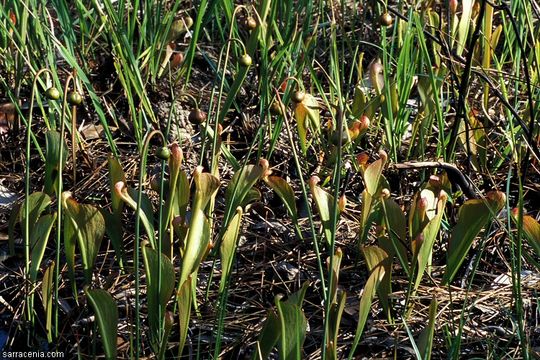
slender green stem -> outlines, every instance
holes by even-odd
[[[135,358],[138,359],[140,358],[141,343],[140,338],[141,335],[140,330],[140,282],[139,272],[140,242],[140,213],[142,209],[142,196],[143,184],[146,173],[146,165],[148,152],[151,139],[157,135],[161,137],[163,143],[166,143],[166,139],[162,132],[158,130],[152,130],[145,138],[140,156],[139,183],[139,187],[137,195],[137,206],[135,220],[134,266],[135,288]],[[157,268],[161,268],[160,263]],[[161,255],[157,257],[160,259]]]
[[[289,124],[290,120],[287,115],[285,107],[277,90],[275,90],[276,98],[280,105],[284,117],[284,121],[287,131],[287,133],[291,147],[296,168],[299,175],[299,179],[305,204],[307,210],[313,244],[317,259],[317,264],[321,282],[321,287],[323,290],[323,299],[326,300],[327,296],[325,284],[324,270],[321,259],[321,255],[319,247],[313,214],[309,205],[309,198],[306,185],[303,176],[303,171],[299,159],[299,155],[297,151],[292,131]]]
[[[342,137],[338,135],[337,157],[334,169],[333,180],[333,200],[334,202],[332,207],[333,211],[331,215],[331,239],[328,239],[330,244],[329,255],[328,288],[326,288],[325,305],[324,328],[322,347],[322,359],[326,359],[326,344],[328,336],[329,317],[330,309],[332,302],[331,292],[334,285],[335,280],[332,273],[334,259],[336,236],[339,218],[339,210],[338,205],[341,180],[342,154]],[[343,130],[343,117],[341,100],[340,103],[337,113],[337,128],[338,134],[341,134]]]
[[[518,327],[517,331],[523,359],[529,359],[529,354],[525,330],[522,293],[521,289],[522,285],[521,281],[522,261],[522,249],[523,227],[523,185],[521,182],[521,176],[518,176],[519,185],[518,204],[517,227],[517,234],[511,237],[512,241],[511,252],[511,262],[512,266],[511,270],[512,280],[512,289],[514,301],[515,313],[517,320]],[[510,193],[510,180],[512,177],[512,167],[509,168],[507,179],[507,193]],[[507,223],[510,228],[511,224],[510,217],[511,212],[509,204],[507,202]]]
[[[333,185],[333,202],[331,218],[331,238],[328,240],[330,245],[329,254],[328,287],[325,289],[326,295],[324,299],[325,303],[323,334],[323,338],[321,351],[323,360],[326,360],[326,347],[328,336],[328,332],[330,317],[330,309],[333,301],[331,294],[335,279],[332,275],[332,271],[334,264],[334,260],[336,236],[339,219],[339,209],[338,204],[340,193],[341,178],[343,151],[343,136],[338,136],[336,160],[334,165],[332,187]],[[337,49],[336,22],[334,17],[331,26],[331,35],[332,45],[330,53],[330,57],[333,80],[335,91],[338,103],[336,107],[336,116],[337,123],[336,130],[338,134],[342,134],[346,125],[344,118],[344,108],[339,67],[339,57]]]
[[[30,254],[30,243],[29,212],[30,180],[30,160],[31,138],[32,133],[31,129],[33,116],[33,112],[35,93],[37,86],[37,82],[40,75],[46,72],[52,75],[51,71],[47,69],[41,69],[36,74],[33,81],[30,103],[29,116],[27,124],[26,153],[25,180],[25,189],[24,212],[25,216],[24,223],[24,236],[25,258],[25,292],[27,299],[27,317],[34,326],[33,305],[33,301],[30,301],[29,278]]]
[[[56,339],[58,337],[59,321],[59,304],[60,304],[58,295],[60,271],[60,261],[62,230],[62,203],[61,198],[63,186],[63,166],[62,168],[63,158],[64,144],[66,116],[67,98],[70,83],[75,81],[74,73],[70,73],[65,82],[61,116],[61,122],[60,139],[58,160],[59,166],[57,185],[57,222],[56,255],[54,283],[55,315],[55,330],[54,335]]]

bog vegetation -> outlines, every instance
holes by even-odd
[[[254,1],[0,0],[0,191],[2,195],[0,216],[0,347],[7,351],[63,351],[67,358],[329,359],[360,358],[534,358],[540,354],[538,291],[540,282],[539,157],[540,6],[535,0],[365,1],[262,0]]]

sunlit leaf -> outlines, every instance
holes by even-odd
[[[30,280],[33,282],[37,280],[37,273],[44,255],[48,240],[56,218],[56,213],[49,215],[45,215],[40,218],[32,230],[30,238],[31,254],[31,262],[29,272]]]
[[[96,289],[92,290],[85,288],[85,292],[89,302],[93,309],[95,314],[99,332],[101,336],[106,359],[116,359],[117,355],[117,333],[118,313],[117,304],[111,295],[106,290]]]
[[[337,249],[333,257],[332,265],[333,267],[331,270],[332,278],[333,278],[332,282],[333,286],[330,290],[330,298],[332,302],[336,302],[336,298],[337,294],[339,279],[339,274],[341,263],[343,257],[343,253],[341,249],[342,248],[337,248]],[[330,261],[328,261],[328,265],[330,266]]]
[[[464,0],[461,2],[462,8],[462,14],[459,22],[458,29],[458,38],[457,47],[456,51],[457,55],[462,55],[464,49],[465,49],[467,37],[468,37],[469,30],[471,27],[471,18],[474,1],[472,0]]]
[[[206,209],[208,204],[217,191],[220,185],[219,179],[213,175],[209,173],[202,173],[202,167],[198,167],[194,173],[193,179],[195,183],[195,194],[193,202],[193,208],[202,210]]]
[[[309,131],[314,135],[320,131],[320,123],[319,104],[315,97],[309,94],[305,94],[304,99],[295,106],[295,117],[297,121],[297,125],[301,148],[303,153],[306,154],[308,146],[307,135]]]
[[[141,204],[140,219],[146,231],[150,241],[152,248],[157,249],[157,241],[155,233],[154,218],[154,212],[151,200],[145,192],[141,192]],[[137,204],[136,202],[138,197],[139,191],[135,189],[128,188],[128,192],[129,196],[133,201],[132,205],[135,205],[131,208],[136,211],[137,209]]]
[[[407,276],[410,276],[407,250],[405,245],[406,229],[406,221],[405,216],[399,205],[395,201],[389,197],[384,199],[381,203],[384,211],[384,223],[386,226],[386,235],[378,237],[378,242],[384,253],[380,254],[386,259],[381,263],[385,268],[385,274],[378,288],[378,294],[384,311],[389,321],[392,321],[392,314],[388,297],[391,292],[391,268],[394,257],[397,257],[402,267],[405,271]],[[362,249],[365,256],[374,251],[380,252],[377,248],[369,247]],[[378,264],[368,263],[370,270],[374,268]]]
[[[417,87],[418,93],[420,97],[421,103],[421,110],[430,113],[434,113],[435,107],[439,104],[436,104],[436,98],[433,93],[433,88],[431,80],[429,77],[419,77]]]
[[[53,130],[46,132],[46,151],[45,174],[45,179],[44,192],[52,196],[56,191],[56,184],[57,186],[59,172],[62,171],[67,161],[68,153],[64,138],[62,139],[59,132]],[[63,141],[62,161],[62,165],[60,165],[60,147],[61,141]]]
[[[496,49],[498,45],[501,33],[502,33],[503,28],[502,23],[495,28],[495,29],[492,34],[490,45],[492,50]]]
[[[352,108],[352,114],[354,117],[358,117],[365,113],[366,108],[368,104],[368,101],[361,86],[357,85],[355,88],[353,101]]]
[[[536,253],[540,257],[540,224],[532,216],[528,215],[523,215],[522,225],[524,233],[530,245]],[[516,208],[512,210],[512,216],[517,223],[517,221],[519,214],[519,210],[520,209]]]
[[[111,205],[113,214],[117,217],[121,217],[123,206],[123,201],[117,192],[114,191],[114,187],[116,183],[120,182],[126,183],[126,177],[121,165],[117,159],[110,154],[108,158],[109,180],[111,191]]]
[[[364,244],[367,239],[371,222],[372,215],[374,211],[373,207],[374,200],[372,196],[365,189],[362,193],[361,212],[361,220],[360,237],[359,235],[360,240],[360,244]]]
[[[290,296],[287,300],[283,301],[281,297],[277,296],[275,300],[281,329],[278,351],[279,349],[280,359],[298,359],[302,358],[302,350],[307,328],[307,320],[301,307],[305,293],[307,289],[308,283],[306,282],[298,292]]]
[[[428,214],[428,206],[431,219],[435,213],[437,200],[436,202],[435,194],[430,190],[424,189],[414,197],[409,213],[409,236],[411,240],[411,249],[414,257],[416,257],[419,249],[420,244],[415,241],[429,221]]]
[[[384,87],[384,70],[380,58],[376,58],[370,63],[369,68],[369,77],[371,85],[375,90],[377,94],[381,94]]]
[[[178,292],[177,297],[179,320],[179,355],[181,354],[184,347],[188,332],[189,327],[191,307],[192,301],[192,285],[193,281],[191,276],[189,276],[180,287]]]
[[[263,359],[267,359],[280,338],[281,329],[280,326],[280,321],[277,314],[274,310],[269,310],[266,321],[255,345],[255,349],[252,358],[254,360]]]
[[[155,231],[153,221],[153,214],[152,205],[147,195],[141,192],[141,210],[139,214],[140,219],[146,231],[150,241],[150,243],[153,248],[157,248],[156,244]],[[137,204],[136,200],[138,196],[138,192],[132,189],[128,189],[124,182],[120,181],[115,184],[114,188],[114,192],[130,207],[137,212]]]
[[[291,186],[282,178],[278,176],[269,176],[264,178],[266,183],[279,197],[282,201],[286,208],[288,213],[292,220],[293,224],[297,224],[298,216],[296,204],[296,200],[294,192]]]
[[[164,321],[166,306],[172,295],[175,287],[175,275],[174,268],[169,258],[165,255],[153,249],[148,247],[143,242],[142,247],[142,251],[145,268],[147,287],[148,315],[151,339],[155,351],[158,352],[160,341],[160,322]],[[158,278],[160,273],[161,279]]]
[[[499,212],[505,202],[505,193],[495,191],[487,194],[486,199],[474,199],[466,201],[460,208],[457,225],[453,228],[449,242],[446,273],[443,279],[443,285],[452,281],[458,270],[465,258],[474,240],[481,230],[492,220],[493,216]]]
[[[212,198],[216,194],[220,184],[219,179],[209,173],[202,173],[202,168],[198,167],[194,172],[195,192],[191,214],[192,214],[186,241],[184,254],[182,260],[182,267],[180,279],[180,283],[184,283],[187,278],[197,269],[203,257],[207,252],[210,241],[210,235],[209,222],[205,213],[206,207]]]
[[[371,311],[371,305],[379,284],[383,278],[385,273],[385,268],[381,265],[374,267],[364,287],[359,307],[359,317],[356,331],[355,336],[349,357],[350,359],[354,354],[354,353],[362,335],[368,316]]]
[[[384,167],[387,157],[385,151],[380,151],[381,158],[377,160],[368,166],[364,172],[364,179],[366,187],[367,192],[372,196],[376,194],[379,187],[379,184],[381,179],[382,171]]]
[[[91,205],[77,203],[71,196],[71,194],[64,192],[62,195],[62,201],[65,212],[66,222],[70,223],[72,227],[68,228],[70,232],[64,236],[71,238],[71,243],[74,244],[73,237],[77,240],[80,249],[86,283],[90,283],[94,264],[96,258],[105,232],[105,221],[100,211],[95,207]]]
[[[405,215],[398,204],[392,198],[384,199],[384,208],[386,215],[385,222],[388,229],[389,237],[392,241],[392,253],[397,254],[402,264],[403,265],[407,264],[407,251],[405,246],[406,234],[406,220]]]
[[[337,302],[331,304],[329,314],[328,325],[329,327],[328,334],[329,332],[328,339],[326,346],[327,359],[332,360],[338,360],[337,345],[339,332],[339,328],[341,321],[342,316],[346,301],[346,295],[345,291],[342,291],[337,294]]]
[[[188,178],[186,172],[182,170],[179,172],[177,184],[176,189],[176,194],[174,195],[173,216],[180,216],[185,217],[190,198],[190,186]]]
[[[171,146],[169,161],[169,175],[168,188],[165,194],[165,204],[163,208],[164,219],[162,219],[161,229],[160,230],[162,234],[166,234],[166,231],[169,227],[170,223],[174,217],[181,214],[175,214],[175,206],[177,210],[183,204],[185,197],[183,193],[183,179],[180,177],[183,154],[179,146],[176,143]],[[181,189],[177,190],[178,185]],[[187,192],[189,195],[189,187]]]
[[[248,194],[257,181],[260,179],[263,174],[264,170],[260,165],[246,165],[236,172],[228,186],[225,195],[225,203],[229,208],[234,209],[241,205]]]
[[[436,208],[435,215],[423,229],[421,234],[422,238],[422,242],[419,244],[417,258],[417,274],[414,289],[417,289],[423,276],[425,270],[432,255],[432,252],[435,241],[440,231],[441,223],[447,198],[446,193],[442,192],[439,196]]]
[[[30,194],[27,201],[29,214],[28,220],[30,232],[34,228],[42,213],[51,203],[51,198],[47,194],[40,192],[37,192]],[[25,208],[26,201],[16,205],[11,213],[8,229],[10,253],[14,255],[15,235],[15,224],[20,223],[22,233],[25,237]]]
[[[125,261],[124,256],[123,236],[122,225],[121,219],[112,213],[105,209],[101,209],[101,213],[104,218],[106,226],[106,231],[107,235],[110,240],[112,245],[115,252],[116,257],[121,268],[122,268]]]
[[[111,155],[109,155],[108,160],[109,178],[109,182],[111,190],[111,203],[112,213],[105,209],[101,210],[106,222],[106,231],[114,250],[120,265],[123,269],[124,258],[123,236],[122,221],[122,214],[124,203],[122,199],[116,191],[114,191],[115,184],[119,182],[126,183],[126,177],[121,165],[117,159]]]
[[[235,255],[240,228],[242,216],[242,207],[237,207],[235,215],[229,223],[228,227],[223,236],[220,248],[221,262],[222,271],[221,275],[220,284],[220,294],[225,288],[226,282],[229,277],[229,274],[232,267],[232,262]]]
[[[422,359],[429,360],[432,354],[433,338],[434,334],[438,303],[436,298],[433,296],[429,309],[429,320],[427,325],[422,331],[418,340],[418,346]]]
[[[53,283],[55,267],[55,262],[53,261],[50,265],[45,271],[42,282],[42,299],[43,307],[45,311],[45,326],[47,333],[47,337],[48,343],[52,343],[52,321],[53,299],[53,289],[54,291]]]
[[[164,53],[162,57],[163,59],[161,62],[157,76],[160,78],[170,62],[170,60],[174,53],[173,46],[172,48],[171,44],[167,44]]]
[[[334,212],[334,197],[319,186],[317,184],[319,181],[318,177],[315,176],[310,179],[309,184],[311,192],[317,206],[317,210],[318,210],[327,243],[330,244],[332,233],[334,230],[332,224],[332,219]]]
[[[431,34],[436,35],[435,29],[439,29],[440,24],[440,20],[438,12],[435,9],[431,8],[432,9],[428,9],[428,17],[430,24]],[[434,60],[435,66],[440,67],[441,63],[441,55],[440,57],[441,49],[441,45],[437,44],[438,43],[433,43],[432,45],[434,50],[432,54],[434,58]],[[404,26],[405,28],[408,26]]]
[[[381,304],[386,315],[389,320],[391,319],[391,311],[389,299],[389,294],[391,293],[392,267],[393,257],[390,257],[388,252],[382,247],[372,246],[361,247],[362,253],[366,261],[368,269],[371,273],[377,266],[382,266],[384,269],[384,273],[378,284],[377,289],[378,294]],[[379,238],[379,242],[382,246],[382,238]]]

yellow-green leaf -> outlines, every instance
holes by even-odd
[[[123,202],[120,196],[114,191],[114,187],[116,183],[120,182],[126,183],[126,179],[125,174],[119,161],[111,155],[109,155],[108,160],[109,175],[109,179],[111,190],[111,205],[113,214],[117,217],[121,217],[121,213],[123,208]]]
[[[305,94],[304,99],[295,106],[295,114],[302,152],[306,154],[308,146],[307,135],[309,131],[314,135],[320,131],[320,123],[319,104],[315,97],[309,94]]]
[[[116,359],[117,351],[117,334],[118,312],[117,305],[112,296],[107,291],[99,289],[91,290],[84,288],[89,302],[93,309],[95,314],[99,332],[101,336],[106,359],[111,360]]]
[[[275,311],[269,309],[265,323],[256,343],[254,352],[252,358],[253,360],[266,359],[268,358],[274,347],[279,340],[281,331],[279,318]]]
[[[367,192],[373,197],[377,192],[381,178],[382,173],[387,157],[386,153],[382,150],[380,153],[380,158],[371,164],[367,166],[366,170],[364,172],[364,179],[366,187]]]
[[[316,204],[324,231],[326,240],[329,245],[330,243],[333,230],[331,224],[331,220],[334,213],[334,197],[319,186],[317,184],[319,181],[318,177],[315,176],[310,179],[309,184],[313,198]]]
[[[449,242],[446,273],[443,279],[443,284],[447,284],[452,281],[458,270],[465,258],[474,240],[478,234],[492,219],[494,215],[498,213],[505,203],[505,193],[494,191],[487,194],[486,199],[474,199],[466,201],[460,208],[457,225],[453,228]]]
[[[442,191],[437,200],[436,210],[433,217],[424,228],[421,233],[422,237],[422,242],[419,244],[417,258],[417,275],[414,287],[415,291],[418,287],[431,257],[434,244],[438,234],[439,234],[441,225],[442,218],[447,199],[447,194]]]
[[[429,318],[428,323],[421,333],[418,340],[418,347],[423,359],[430,360],[432,352],[433,338],[435,328],[435,324],[437,312],[438,303],[436,297],[433,297],[429,309]]]
[[[52,343],[52,321],[53,299],[53,289],[54,291],[53,283],[55,267],[55,262],[53,261],[50,265],[45,271],[42,282],[42,301],[46,316],[45,317],[45,326],[47,333],[47,339],[49,344]]]
[[[540,224],[532,216],[528,215],[524,215],[522,223],[523,223],[523,230],[528,241],[531,246],[538,256],[540,257]],[[519,214],[519,209],[515,208],[517,209],[513,209],[512,214],[513,218],[517,221]]]
[[[191,276],[188,277],[181,286],[177,294],[177,298],[179,319],[179,330],[180,334],[179,339],[179,354],[180,356],[184,347],[188,332],[189,327],[191,307],[192,301],[192,286],[193,282]]]
[[[264,178],[266,183],[279,197],[282,201],[291,217],[293,224],[297,224],[298,218],[295,195],[291,186],[282,178],[278,176],[269,176]]]
[[[212,198],[216,194],[220,184],[219,179],[209,173],[202,173],[202,168],[200,167],[194,171],[195,193],[193,204],[191,221],[189,225],[184,254],[182,260],[182,267],[180,281],[183,284],[190,274],[196,271],[200,263],[208,248],[210,241],[210,225],[205,212],[206,207]]]
[[[346,291],[340,291],[337,295],[336,302],[331,304],[329,314],[328,324],[329,328],[329,334],[326,346],[327,359],[332,360],[338,360],[337,345],[339,332],[339,328],[346,300]]]
[[[169,174],[168,189],[164,207],[163,208],[164,218],[162,222],[160,231],[165,234],[167,229],[175,215],[180,215],[178,214],[174,214],[174,209],[176,204],[180,205],[184,202],[185,198],[183,190],[186,190],[181,188],[182,192],[177,190],[178,185],[183,186],[183,180],[180,176],[181,172],[181,165],[183,157],[183,154],[179,146],[176,143],[171,146],[169,161]],[[189,188],[187,192],[189,194]]]
[[[153,248],[157,248],[156,243],[155,232],[153,222],[153,214],[152,205],[147,195],[141,192],[141,208],[139,214],[140,219],[146,231],[150,241],[150,243]],[[130,207],[135,211],[137,211],[137,202],[133,199],[137,199],[139,193],[133,189],[128,189],[124,182],[120,181],[115,184],[114,188],[114,192]]]
[[[67,151],[67,147],[59,132],[51,130],[45,134],[46,142],[46,151],[45,174],[44,192],[52,196],[56,191],[59,172],[62,171],[66,163],[68,155]],[[62,163],[60,166],[60,145],[63,141]]]
[[[237,242],[239,234],[242,216],[243,212],[241,207],[237,207],[235,215],[230,222],[223,236],[220,248],[221,260],[221,264],[222,270],[220,282],[220,294],[225,288],[226,282],[229,276],[237,246]]]
[[[8,230],[10,254],[14,255],[15,239],[15,227],[17,223],[20,223],[23,236],[25,236],[25,206],[28,206],[28,211],[29,215],[28,220],[28,226],[30,232],[28,236],[31,237],[31,233],[40,217],[42,212],[50,205],[51,201],[50,196],[42,192],[36,192],[29,195],[28,199],[19,204],[15,205],[11,213],[8,225]]]
[[[305,293],[307,289],[308,284],[306,281],[297,293],[291,295],[287,300],[283,301],[281,296],[276,296],[275,300],[281,329],[280,333],[279,350],[280,359],[289,360],[302,359],[302,350],[307,328],[307,319],[301,307]]]
[[[75,201],[67,191],[62,194],[62,204],[65,211],[66,221],[70,223],[72,227],[68,228],[70,232],[67,237],[75,238],[79,244],[85,277],[87,283],[91,282],[93,268],[105,231],[105,221],[100,211],[94,206],[86,204],[81,204]]]
[[[462,6],[462,14],[459,22],[458,29],[458,40],[457,47],[456,51],[457,55],[462,55],[464,49],[466,44],[466,42],[471,24],[471,19],[474,2],[473,0],[464,0],[461,2]]]
[[[264,170],[260,165],[246,165],[236,172],[228,185],[225,196],[225,204],[232,209],[235,209],[240,206],[256,182],[260,179],[263,174]]]
[[[388,198],[383,200],[385,215],[385,222],[388,229],[389,237],[392,242],[392,252],[399,256],[401,264],[406,266],[407,260],[407,251],[404,245],[406,238],[406,220],[405,215],[398,204],[392,198]]]
[[[33,282],[37,280],[37,273],[44,255],[48,240],[56,218],[56,213],[48,215],[45,215],[40,218],[32,230],[30,239],[31,249],[31,263],[29,273],[30,280]]]
[[[164,321],[166,306],[171,297],[175,287],[175,275],[174,268],[170,260],[166,255],[146,246],[146,242],[142,244],[142,251],[145,268],[147,287],[148,317],[149,322],[151,343],[157,353],[161,342],[160,338],[160,330],[159,323]],[[159,279],[159,273],[161,273],[161,279]]]
[[[362,334],[369,314],[371,310],[371,305],[376,292],[379,285],[385,274],[385,270],[383,266],[379,265],[374,268],[371,273],[365,285],[360,302],[359,309],[359,317],[356,331],[355,336],[351,350],[349,356],[350,359],[353,356]],[[377,256],[374,253],[374,258],[371,260],[375,260]]]

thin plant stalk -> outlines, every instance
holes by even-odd
[[[321,259],[321,255],[318,242],[316,229],[315,228],[313,215],[309,203],[309,199],[306,185],[302,175],[303,173],[299,158],[298,152],[297,152],[293,135],[289,122],[290,120],[287,115],[285,107],[277,90],[275,90],[276,98],[282,110],[282,113],[284,117],[284,122],[287,130],[287,134],[290,142],[294,160],[299,177],[303,196],[305,202],[312,235],[314,248],[317,258],[317,264],[320,276],[321,286],[325,290],[325,285],[324,270]],[[323,291],[323,297],[325,301],[327,296],[325,291]]]
[[[33,305],[29,300],[29,281],[30,251],[29,205],[30,187],[30,159],[31,137],[32,132],[31,128],[33,116],[33,112],[35,93],[39,76],[44,73],[49,73],[52,77],[52,72],[47,69],[41,69],[36,74],[33,81],[30,103],[29,116],[27,124],[26,152],[25,179],[25,190],[24,211],[25,215],[24,228],[25,265],[25,293],[27,297],[27,317],[34,326]]]
[[[342,136],[338,136],[337,153],[336,160],[333,171],[333,202],[331,218],[331,238],[328,239],[330,244],[329,255],[328,287],[326,289],[324,319],[322,349],[322,359],[325,360],[326,354],[325,350],[328,334],[328,326],[329,316],[332,299],[331,293],[335,280],[332,274],[334,259],[336,235],[339,218],[338,202],[340,196],[341,172],[343,152],[343,140]],[[338,65],[339,63],[336,45],[337,43],[335,29],[333,24],[332,31],[333,44],[331,55],[331,59],[335,69],[335,74],[336,94],[338,101],[336,117],[337,123],[336,131],[340,134],[343,133],[344,125],[343,102],[339,77],[339,70]]]
[[[518,328],[517,331],[523,359],[528,360],[529,356],[524,320],[523,303],[521,287],[522,251],[523,227],[523,185],[521,182],[521,177],[518,176],[519,189],[518,200],[517,233],[515,236],[511,236],[512,241],[511,250],[512,257],[511,258],[512,291],[514,299],[515,314],[517,319]],[[509,168],[507,179],[507,194],[510,190],[510,181],[512,177],[512,167]],[[511,222],[510,215],[511,213],[509,204],[507,202],[507,223],[510,228]]]
[[[166,143],[166,139],[161,131],[157,130],[153,130],[146,137],[144,141],[140,157],[139,183],[139,187],[137,195],[137,206],[135,219],[134,262],[135,292],[135,355],[136,360],[140,358],[141,341],[140,340],[141,333],[140,332],[140,296],[139,292],[140,288],[139,267],[140,247],[140,213],[142,209],[142,189],[146,171],[146,165],[150,141],[155,135],[160,136],[164,144]],[[161,264],[158,262],[158,269],[161,270]],[[158,288],[161,288],[161,284],[158,281]],[[158,279],[162,278],[158,273]],[[161,308],[157,310],[161,312]]]
[[[62,201],[59,200],[62,193],[63,185],[62,166],[63,159],[62,159],[64,148],[65,127],[66,119],[65,120],[66,113],[68,89],[69,89],[70,83],[75,81],[75,73],[70,73],[67,78],[65,83],[64,90],[61,117],[60,143],[59,146],[59,167],[57,185],[57,219],[56,258],[55,267],[54,286],[55,312],[54,316],[55,320],[55,328],[54,335],[56,339],[58,337],[59,321],[59,304],[60,304],[58,295],[60,272],[60,259],[62,227]]]

